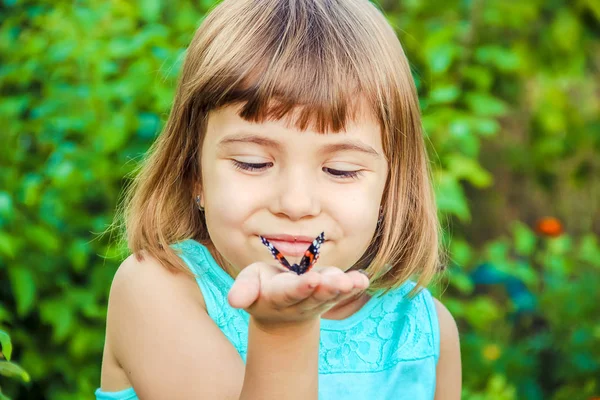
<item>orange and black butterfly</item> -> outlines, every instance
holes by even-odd
[[[295,264],[291,265],[279,251],[264,237],[260,236],[262,242],[270,251],[274,258],[278,261],[285,267],[299,275],[303,274],[309,271],[317,261],[321,244],[325,241],[324,236],[324,232],[322,232],[311,244],[305,252],[299,264]]]

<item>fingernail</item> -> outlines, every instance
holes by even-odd
[[[369,276],[365,269],[361,269],[357,270],[357,271],[366,276],[369,277]]]

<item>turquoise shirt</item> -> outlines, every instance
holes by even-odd
[[[399,288],[381,296],[374,296],[357,312],[344,320],[333,320],[321,319],[321,328],[319,358],[319,400],[359,399],[428,400],[434,398],[436,379],[436,367],[439,354],[439,327],[433,298],[428,290],[423,290],[411,300],[406,296],[416,284],[410,280]],[[194,240],[186,240],[172,246],[182,251],[180,255],[187,265],[197,276],[196,280],[203,295],[209,315],[238,352],[242,359],[246,362],[249,314],[243,310],[235,309],[228,304],[227,295],[234,281],[231,277],[220,268],[206,248]],[[117,392],[107,392],[97,389],[95,393],[97,400],[138,400],[133,387]]]

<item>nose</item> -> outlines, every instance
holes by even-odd
[[[294,221],[309,217],[317,216],[321,211],[320,202],[318,198],[319,194],[315,187],[315,180],[303,171],[295,170],[286,174],[282,174],[277,183],[276,198],[271,205],[271,213],[278,215],[284,215]]]

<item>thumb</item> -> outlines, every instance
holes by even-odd
[[[231,289],[228,294],[228,302],[233,307],[243,309],[250,307],[258,298],[260,293],[260,276],[259,269],[256,264],[251,264],[242,270],[238,275]]]

